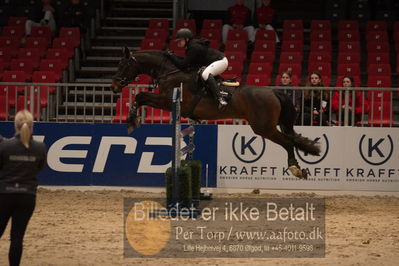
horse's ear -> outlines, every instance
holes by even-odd
[[[126,59],[129,59],[131,55],[130,51],[128,47],[124,47],[124,51],[123,52]]]

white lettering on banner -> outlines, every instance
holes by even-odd
[[[255,135],[249,126],[223,126],[218,126],[218,139],[217,186],[229,188],[310,189],[399,191],[399,150],[397,146],[399,142],[399,128],[369,128],[347,127],[295,127],[296,131],[312,140],[319,141],[321,149],[321,156],[315,156],[296,150],[295,154],[300,166],[308,172],[308,180],[301,180],[292,175],[288,168],[286,151],[280,146],[266,139],[266,148],[262,156],[251,161],[242,157],[242,152],[236,147],[242,147],[246,154],[260,154],[264,146],[261,142],[252,141]]]
[[[109,154],[112,145],[121,145],[125,146],[124,154],[134,154],[136,150],[137,144],[137,140],[131,137],[117,137],[105,136],[107,137],[102,137],[101,141],[95,161],[93,168],[93,172],[97,173],[101,173],[105,171],[104,170]]]
[[[33,138],[35,141],[44,142],[45,136],[41,135],[34,135]]]
[[[153,165],[152,163],[154,156],[155,152],[143,152],[140,161],[138,168],[137,173],[164,173],[167,169],[167,168],[171,166],[171,159],[167,164],[159,165]],[[145,145],[164,146],[172,146],[172,138],[170,137],[147,137],[146,140]],[[181,144],[181,148],[185,148],[186,144],[182,139]],[[183,158],[184,158],[188,155],[184,155]]]
[[[82,172],[83,170],[84,164],[65,164],[60,161],[61,158],[86,158],[87,156],[88,150],[64,150],[64,147],[71,144],[90,144],[92,137],[88,136],[71,136],[65,137],[60,139],[51,145],[48,151],[47,160],[48,166],[52,169],[56,171],[63,172]]]

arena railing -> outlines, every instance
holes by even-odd
[[[152,85],[139,85],[131,84],[119,94],[112,93],[109,84],[67,83],[0,83],[0,120],[7,121],[12,120],[16,112],[21,109],[27,109],[34,113],[35,119],[39,121],[52,122],[124,123],[130,106],[134,100],[135,95],[142,91],[157,91]],[[298,113],[297,125],[319,126],[321,125],[342,126],[352,125],[356,126],[389,127],[399,126],[399,104],[398,100],[399,88],[370,88],[362,87],[358,88],[316,87],[309,88],[305,87],[267,87],[273,89],[282,90],[291,94],[292,99],[297,100],[296,106]],[[143,107],[141,111],[142,121],[146,123],[170,123],[170,112],[162,111],[149,107]],[[204,124],[246,124],[246,121],[235,119],[227,119],[214,121],[205,121]],[[338,106],[345,106],[334,113],[332,99],[335,92],[339,95]],[[313,110],[319,105],[324,107],[325,117],[319,116],[306,110]],[[306,109],[304,93],[305,90],[310,91],[310,100]],[[323,92],[319,98],[315,98],[317,91]],[[344,102],[352,102],[352,105],[344,105]],[[361,107],[356,105],[360,98]],[[350,111],[357,108],[357,114]],[[364,103],[367,99],[369,107]],[[353,90],[360,93],[351,93]]]

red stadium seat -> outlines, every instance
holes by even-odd
[[[158,39],[164,42],[166,41],[169,35],[169,31],[161,28],[149,28],[146,30],[145,37],[147,39]]]
[[[331,62],[331,54],[330,52],[318,51],[311,51],[309,55],[308,61],[309,63],[318,62]]]
[[[275,42],[269,41],[264,41],[260,40],[255,42],[254,52],[270,52],[275,53],[276,46]]]
[[[17,26],[4,26],[2,30],[2,35],[4,36],[15,37],[21,39],[25,34],[25,29],[24,25],[21,25]]]
[[[320,30],[332,31],[331,30],[331,21],[329,20],[312,20],[311,25],[311,31]]]
[[[163,50],[165,47],[165,42],[158,39],[143,39],[141,43],[140,49],[143,50]]]
[[[338,31],[346,30],[350,30],[359,31],[359,22],[356,20],[342,20],[338,22]]]
[[[283,73],[281,72],[288,71],[292,73],[292,75],[294,75],[299,77],[301,76],[302,68],[301,64],[287,63],[289,64],[281,63],[280,62],[279,69],[278,73]]]
[[[16,59],[12,59],[10,66],[10,70],[13,71],[21,71],[25,72],[26,77],[27,81],[31,79],[34,68],[34,64],[32,60],[32,59],[27,58],[23,59],[18,58]]]
[[[243,64],[246,58],[246,55],[240,52],[231,52],[229,51],[225,53],[225,54],[229,62],[230,63],[234,62],[238,63],[242,63]]]
[[[332,50],[332,46],[330,41],[314,41],[312,42],[311,43],[310,50],[312,51],[316,51],[331,52]]]
[[[0,47],[0,59],[1,59],[5,62],[9,62],[13,56],[15,56],[17,54],[17,50],[12,50],[8,47]]]
[[[33,105],[33,116],[35,120],[38,120],[40,118],[41,110],[40,106],[38,111],[37,105],[38,101],[37,94],[35,94],[35,98],[34,101],[31,101],[29,97],[21,96],[18,97],[16,106],[16,110],[17,112],[23,110],[23,109],[27,109],[29,110],[31,109],[31,105]]]
[[[17,50],[20,45],[21,40],[19,37],[7,36],[0,36],[0,47],[4,48],[7,47],[11,50]]]
[[[200,36],[201,38],[205,38],[209,40],[221,40],[221,30],[219,29],[203,29],[201,32]]]
[[[387,25],[385,21],[368,21],[366,25],[366,30],[367,32],[374,31],[387,31]]]
[[[25,48],[37,48],[40,53],[40,57],[44,57],[45,54],[48,47],[48,41],[46,38],[40,37],[29,37],[26,39]]]
[[[250,63],[248,71],[248,74],[253,74],[262,75],[271,76],[272,70],[272,64],[270,63]]]
[[[259,86],[269,86],[270,84],[270,76],[268,75],[250,74],[247,75],[246,85]]]
[[[243,40],[247,42],[248,40],[248,35],[247,31],[246,31],[242,29],[231,29],[230,31],[229,29],[227,40]]]
[[[149,24],[149,28],[155,29],[155,28],[159,29],[163,29],[169,31],[169,23],[168,19],[150,19]]]
[[[210,41],[210,43],[209,47],[214,49],[219,50],[221,45],[221,41],[220,40],[212,39],[208,41]]]
[[[35,83],[56,83],[57,81],[55,72],[51,71],[36,71],[33,73],[32,82]],[[54,94],[56,89],[56,87],[52,86],[40,86],[40,89],[43,90],[47,91],[48,90],[50,94]],[[47,93],[46,95],[42,95],[41,93],[41,98],[47,105]]]
[[[285,30],[283,33],[283,41],[299,41],[303,42],[304,38],[303,34],[303,30]]]
[[[275,42],[276,40],[276,33],[272,30],[259,30],[256,32],[256,36],[255,40],[258,41],[260,40],[267,41]]]
[[[179,30],[179,29],[183,28],[187,28],[191,30],[194,35],[196,34],[196,23],[194,19],[177,19],[176,21],[176,25],[175,29]]]
[[[383,90],[376,90],[370,91],[371,90],[367,91],[367,96],[369,100],[370,103],[376,103],[387,102],[390,104],[392,100],[393,96],[391,91]]]
[[[338,64],[337,69],[337,74],[340,75],[361,76],[360,75],[360,64],[354,63],[350,64]]]
[[[367,42],[387,42],[389,41],[387,31],[370,31],[372,32],[367,32],[366,37]]]
[[[12,83],[18,82],[22,83],[27,82],[27,78],[25,72],[21,71],[5,71],[3,74],[3,78],[2,82],[14,82]],[[7,86],[3,85],[0,85],[0,92],[4,95],[6,95],[5,89],[8,89],[9,104],[13,106],[16,104],[16,93],[19,92],[23,92],[25,88],[25,86],[21,86],[11,85]]]
[[[374,105],[371,106],[369,111],[368,118],[368,125],[370,126],[377,127],[381,126],[385,127],[392,126],[393,124],[393,110],[390,102],[389,102],[383,101],[385,102],[374,102]]]
[[[25,23],[27,19],[27,17],[21,17],[9,16],[8,19],[8,26],[25,26]]]
[[[360,64],[360,54],[358,53],[352,53],[344,52],[340,52],[338,55],[338,64],[351,64],[353,63]]]
[[[9,119],[10,111],[9,104],[7,104],[6,96],[1,94],[1,91],[0,93],[0,120],[5,120]]]
[[[60,30],[59,37],[67,38],[71,38],[71,39],[73,42],[73,47],[76,48],[80,46],[80,42],[81,36],[79,27],[61,27]]]
[[[313,30],[315,31],[311,31],[311,36],[310,38],[311,42],[317,42],[326,41],[331,42],[332,38],[331,37],[331,31],[329,30]]]
[[[4,60],[4,58],[0,57],[0,81],[2,76],[3,75],[1,75],[4,70],[7,69],[8,69],[9,65],[9,61]]]
[[[61,65],[62,69],[66,69],[68,67],[69,59],[72,58],[73,54],[69,49],[63,49],[51,48],[47,50],[46,55],[46,59],[56,59],[60,60]]]
[[[31,34],[30,36],[33,37],[40,37],[45,38],[48,42],[48,47],[51,43],[52,37],[52,33],[49,27],[43,26],[39,27],[32,27]]]
[[[360,76],[353,75],[349,75],[354,79],[354,86],[356,87],[360,87],[361,85],[361,83]],[[336,85],[334,86],[338,87],[342,87],[342,81],[345,75],[338,75],[336,81]]]
[[[374,42],[369,41],[368,43],[367,41],[367,52],[370,53],[389,53],[389,43],[382,42],[378,41],[372,41]]]
[[[343,42],[339,42],[339,52],[355,53],[359,53],[360,51],[360,43],[356,41],[348,42],[347,42],[341,41]]]
[[[347,42],[351,42],[355,41],[356,42],[360,41],[360,35],[358,30],[342,30],[338,31],[338,39],[341,43],[341,41]]]
[[[283,25],[283,30],[286,31],[284,30],[294,29],[299,30],[303,30],[303,24],[302,20],[284,20]]]
[[[130,108],[129,99],[127,98],[118,98],[115,109],[116,111],[116,113],[113,119],[113,122],[116,123],[122,122],[126,122],[128,113],[129,113]],[[134,94],[133,94],[132,93],[133,101],[135,96]]]
[[[23,59],[31,59],[33,63],[34,67],[34,68],[38,68],[40,63],[41,52],[39,49],[35,48],[20,48],[18,51],[18,58]]]
[[[283,41],[281,51],[284,52],[303,52],[303,46],[304,46],[302,41]]]
[[[375,76],[369,75],[368,77],[368,81],[367,86],[370,87],[383,88],[387,88],[391,87],[391,77],[389,76],[384,75],[380,76]]]
[[[240,52],[246,54],[247,50],[247,42],[242,40],[229,40],[226,42],[225,51],[226,52],[231,51]],[[256,51],[256,48],[255,49]]]
[[[173,52],[177,55],[183,57],[185,56],[185,51],[184,47],[182,48],[181,48],[177,46],[177,42],[174,40],[170,40],[169,45],[169,50]]]
[[[171,117],[170,112],[163,110],[155,108],[147,108],[146,112],[145,123],[169,123],[171,119]]]
[[[242,63],[235,63],[231,62],[226,70],[222,74],[223,78],[226,74],[236,75],[237,76],[241,75],[242,71],[243,71],[243,67]]]
[[[74,53],[75,42],[72,38],[64,37],[58,37],[53,40],[53,48],[65,49],[69,49],[72,53],[73,55]]]
[[[327,62],[325,63],[321,63],[315,62],[317,63],[309,63],[308,68],[308,72],[319,72],[324,78],[324,76],[331,77],[331,63]]]
[[[251,58],[251,62],[258,63],[273,63],[275,58],[275,53],[273,52],[259,52],[255,51],[254,53],[253,51]]]
[[[216,29],[220,30],[222,27],[222,20],[216,19],[205,19],[203,22],[202,29]]]
[[[300,78],[297,76],[296,75],[292,75],[291,82],[293,86],[300,86]],[[279,73],[276,77],[275,81],[275,85],[277,86],[281,85],[281,76]]]
[[[40,71],[50,71],[54,72],[55,76],[55,81],[57,82],[61,81],[63,73],[63,72],[65,69],[61,59],[43,59],[40,64]]]
[[[367,68],[367,71],[368,75],[377,76],[384,76],[391,75],[391,67],[389,63],[387,64],[369,64]]]
[[[280,56],[280,63],[302,63],[303,58],[302,53],[298,52],[282,52]]]

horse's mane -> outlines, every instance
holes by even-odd
[[[164,51],[160,50],[136,50],[138,51],[133,51],[132,53],[133,55],[140,54],[144,54],[142,53],[153,55],[164,56]]]

